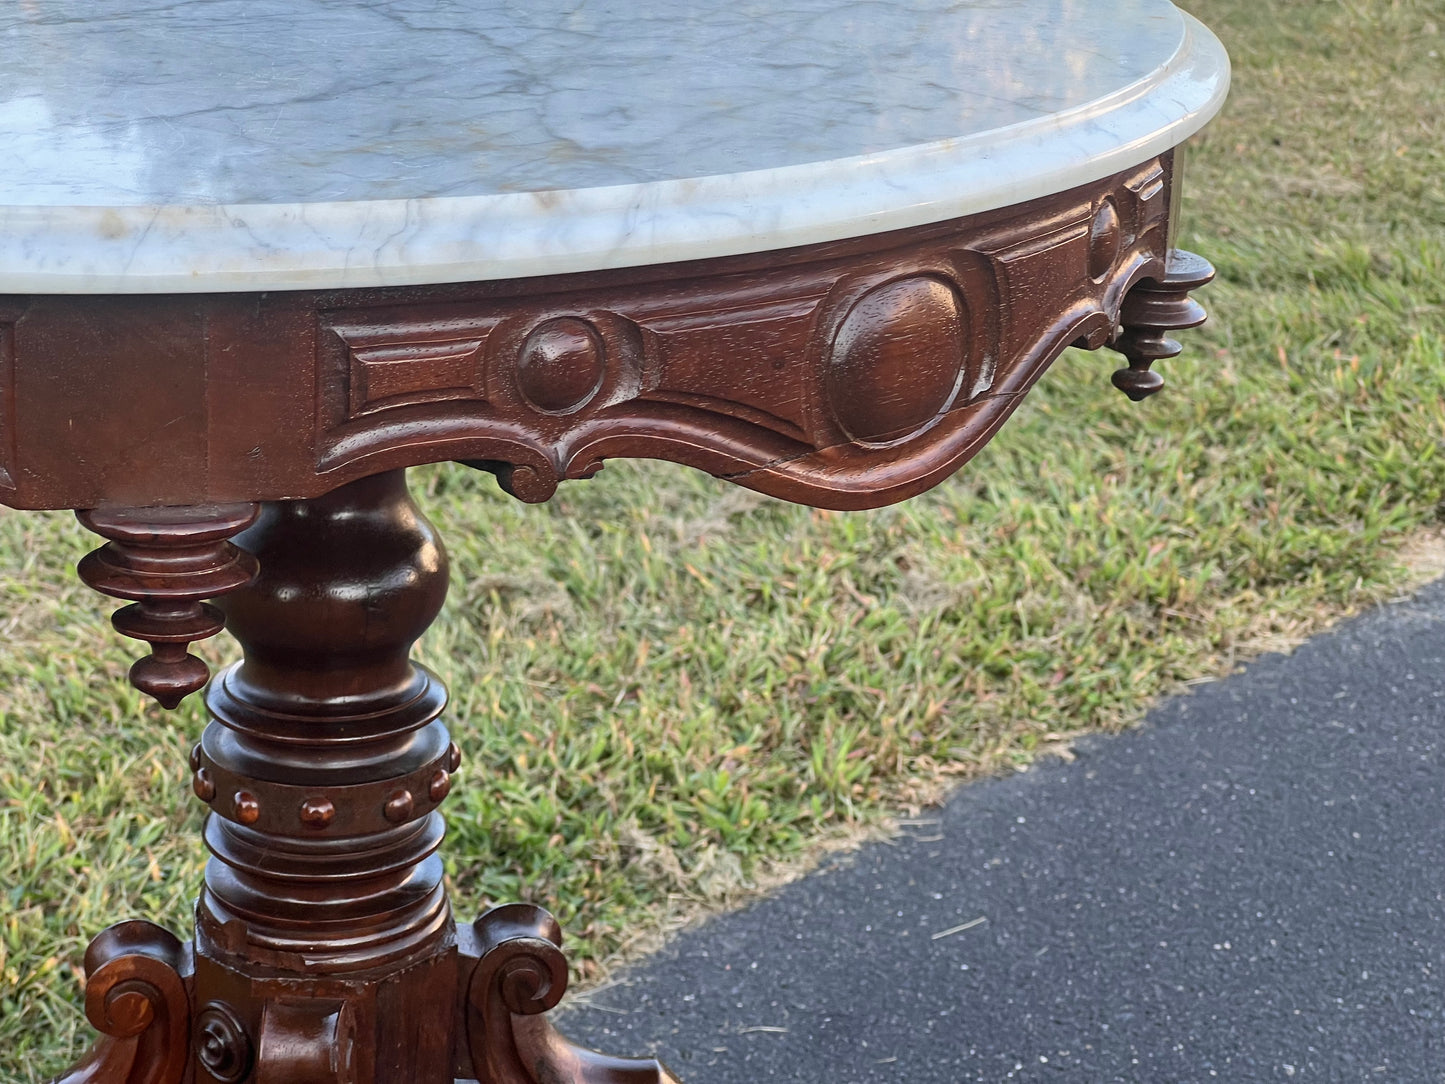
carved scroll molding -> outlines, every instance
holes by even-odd
[[[544,1014],[559,1003],[567,987],[567,965],[561,950],[561,931],[554,918],[541,908],[525,904],[510,904],[492,909],[476,920],[470,931],[459,931],[460,951],[472,970],[464,986],[467,1048],[458,1061],[481,1084],[678,1084],[668,1069],[653,1059],[623,1059],[600,1054],[573,1044],[554,1029]]]
[[[496,472],[504,487],[525,501],[546,500],[562,479],[589,477],[610,457],[672,459],[784,499],[833,508],[880,506],[918,493],[954,471],[986,442],[1049,363],[1070,343],[1096,348],[1115,338],[1123,299],[1141,278],[1164,276],[1170,176],[1167,157],[1095,185],[1005,211],[867,240],[782,254],[773,262],[712,261],[687,267],[671,280],[619,273],[489,287],[484,293],[410,302],[394,291],[383,305],[349,302],[318,313],[316,447],[318,473],[347,478],[400,463],[453,457]]]
[[[132,601],[111,618],[116,631],[151,644],[152,652],[135,663],[130,670],[131,683],[171,710],[187,695],[205,686],[210,674],[206,663],[188,652],[189,644],[218,634],[225,624],[221,611],[202,600],[217,598],[250,582],[257,573],[256,560],[227,541],[254,521],[260,508],[252,503],[239,505],[144,509],[97,509],[76,513],[82,525],[111,541],[82,559],[77,569],[84,582],[101,593]]]
[[[92,941],[84,958],[87,977],[85,1000],[86,1017],[102,1036],[86,1057],[51,1084],[181,1084],[186,1075],[190,1055],[189,954],[185,946],[166,930],[145,921],[128,921],[109,928]]]
[[[357,290],[108,299],[39,296],[0,310],[0,471],[4,503],[30,508],[220,504],[319,497],[339,486],[384,471],[451,459],[486,467],[523,501],[546,500],[562,480],[589,477],[609,458],[659,458],[679,462],[784,499],[834,508],[866,508],[904,499],[939,481],[978,450],[1058,352],[1075,341],[1096,349],[1113,340],[1140,357],[1161,342],[1119,336],[1121,308],[1133,285],[1165,276],[1174,181],[1168,153],[1122,173],[1060,194],[952,221],[787,250],[530,279]],[[6,417],[10,378],[29,407],[18,420]],[[125,389],[144,384],[147,394],[127,403]]]

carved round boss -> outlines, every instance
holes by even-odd
[[[559,317],[544,322],[530,333],[523,344],[517,364],[517,378],[519,390],[529,403],[544,413],[559,415],[571,413],[584,407],[600,389],[605,373],[605,346],[597,330],[587,321],[573,317]]]
[[[847,436],[859,443],[884,443],[918,431],[951,405],[968,363],[968,318],[965,303],[953,284],[933,275],[919,275],[888,282],[869,291],[854,304],[836,333],[824,378],[825,396],[837,422]]]

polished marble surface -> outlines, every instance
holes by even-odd
[[[921,224],[1019,201],[1099,178],[1182,141],[1217,111],[1228,83],[1228,58],[1208,30],[1160,0],[586,0],[19,0],[0,15],[0,138],[8,149],[0,180],[0,292],[83,292],[343,287],[493,278],[643,264],[774,248]]]

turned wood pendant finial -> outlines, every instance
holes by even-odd
[[[142,509],[110,508],[77,512],[82,525],[111,541],[86,556],[78,565],[79,575],[93,590],[132,602],[114,614],[112,622],[118,632],[149,643],[153,651],[136,662],[130,670],[131,683],[171,710],[187,695],[205,686],[210,674],[205,663],[187,651],[189,644],[218,634],[225,624],[221,611],[203,600],[216,598],[249,583],[257,574],[257,560],[227,540],[251,524],[259,513],[257,504]]]
[[[1200,326],[1208,317],[1204,308],[1190,296],[1191,292],[1208,284],[1214,277],[1214,268],[1204,258],[1183,250],[1170,250],[1165,273],[1160,279],[1145,279],[1134,286],[1125,299],[1120,312],[1120,332],[1110,346],[1128,359],[1128,367],[1117,370],[1112,376],[1112,383],[1136,403],[1158,391],[1165,385],[1162,376],[1152,371],[1151,365],[1156,361],[1177,356],[1182,350],[1181,344],[1169,336],[1168,332]]]

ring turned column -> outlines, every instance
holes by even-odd
[[[260,563],[256,581],[218,601],[245,659],[218,675],[206,699],[213,720],[193,753],[194,791],[211,809],[204,838],[212,854],[196,916],[197,1079],[203,1084],[237,1084],[255,1061],[255,1084],[390,1082],[449,1084],[457,959],[437,848],[445,831],[437,806],[446,795],[460,755],[439,718],[447,697],[439,678],[409,658],[410,649],[441,609],[447,586],[447,561],[441,541],[410,499],[401,470],[350,484],[315,500],[266,504],[256,524],[234,540]]]
[[[438,677],[410,659],[410,649],[440,611],[447,588],[447,560],[439,537],[414,505],[400,470],[353,482],[319,498],[251,506],[86,512],[81,519],[112,541],[81,565],[87,583],[133,602],[116,617],[117,628],[158,645],[139,676],[163,693],[204,680],[204,665],[185,651],[186,643],[227,625],[243,647],[244,659],[215,677],[206,700],[212,719],[191,755],[193,790],[210,809],[204,836],[210,852],[191,948],[149,922],[125,922],[97,936],[87,955],[87,1015],[103,1036],[92,1052],[57,1084],[671,1084],[673,1079],[657,1061],[612,1058],[573,1046],[544,1016],[565,993],[568,972],[556,920],[535,905],[500,905],[459,930],[453,923],[437,851],[445,830],[439,810],[461,758],[440,717],[448,697]]]

